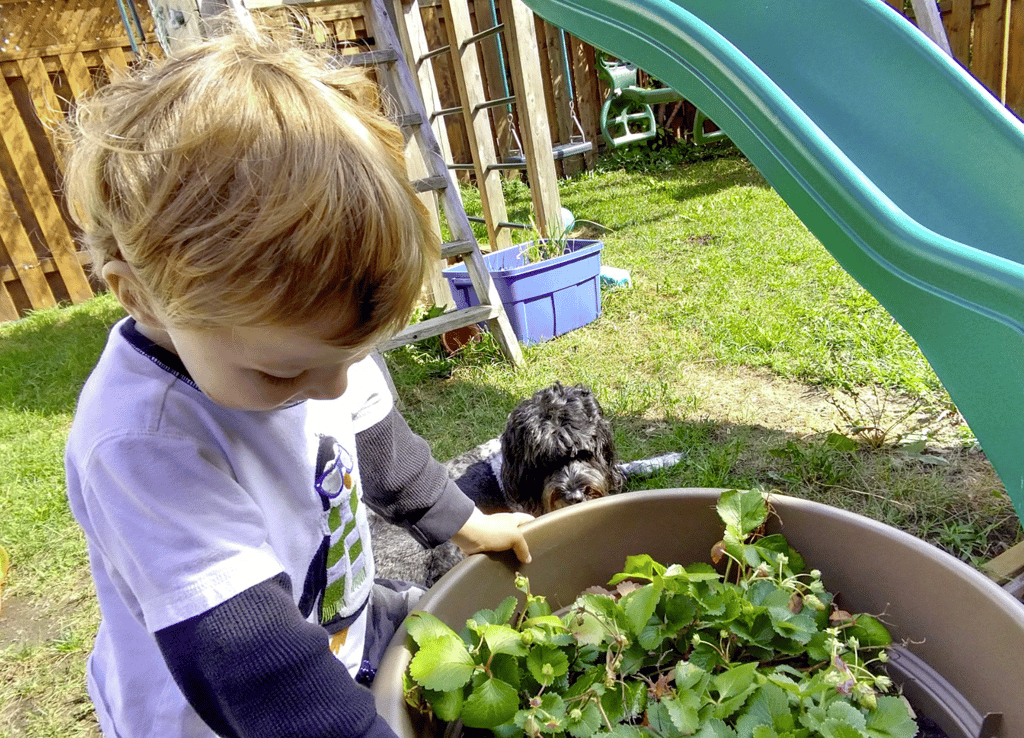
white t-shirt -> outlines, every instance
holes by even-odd
[[[104,353],[83,389],[65,453],[70,507],[84,530],[103,617],[88,667],[89,690],[106,736],[213,736],[176,685],[152,636],[154,632],[195,616],[284,571],[290,577],[296,604],[311,622],[326,623],[332,616],[349,617],[364,605],[373,583],[373,564],[356,454],[355,434],[381,421],[394,407],[385,377],[371,358],[350,367],[347,392],[335,401],[311,401],[266,413],[224,409],[203,395],[169,356],[164,361],[140,348],[128,320],[113,328]],[[355,676],[362,655],[365,609],[335,653]],[[332,540],[326,578],[312,564],[329,534]]]

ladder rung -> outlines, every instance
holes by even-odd
[[[510,229],[529,230],[533,228],[532,226],[526,224],[501,221],[495,224],[496,229],[506,228]],[[485,224],[486,220],[485,218],[476,216],[467,216],[469,222]]]
[[[442,55],[450,51],[450,45],[445,45],[440,47],[430,50],[416,60],[416,66],[418,67],[429,60]]]
[[[447,189],[448,185],[448,178],[442,175],[436,175],[412,181],[411,184],[415,192],[420,193],[431,191],[438,191]]]
[[[382,345],[379,350],[386,351],[399,346],[414,342],[458,328],[484,322],[499,315],[504,309],[499,305],[477,305],[458,310],[447,312],[438,317],[425,320],[408,326]]]
[[[392,63],[398,61],[398,54],[396,50],[389,48],[385,48],[343,56],[342,59],[351,66],[368,67]]]
[[[434,112],[430,115],[431,121],[439,117],[443,117],[454,114],[462,112],[463,109],[462,106],[457,106],[439,110]]]
[[[421,114],[417,112],[413,112],[393,116],[392,119],[395,124],[401,128],[412,128],[420,126],[423,121],[423,118]]]
[[[487,101],[480,103],[473,108],[474,113],[483,109],[487,109],[504,105],[516,104],[516,96],[508,96],[505,97]]]
[[[498,162],[487,166],[485,170],[504,170],[525,169],[527,166],[525,161],[520,162]]]
[[[498,24],[466,38],[462,41],[460,46],[463,49],[472,44],[501,32],[505,27],[503,23]]]
[[[460,240],[442,243],[441,248],[441,254],[442,258],[449,258],[471,253],[478,244],[475,240],[464,239]]]

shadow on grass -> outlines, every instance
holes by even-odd
[[[91,300],[83,306],[39,311],[17,322],[4,325],[0,331],[0,408],[14,412],[29,411],[48,416],[73,412],[81,388],[102,350],[111,326],[124,314],[112,300]]]
[[[1001,553],[1020,538],[1020,525],[1007,498],[992,491],[999,488],[984,455],[975,449],[947,450],[944,464],[934,464],[934,458],[921,460],[895,447],[877,450],[837,448],[825,434],[807,435],[762,425],[734,423],[712,418],[652,417],[643,409],[618,413],[605,409],[614,430],[620,462],[647,459],[671,452],[683,452],[682,461],[648,476],[633,476],[627,481],[626,490],[677,488],[753,488],[817,501],[864,515],[910,533],[975,566]],[[438,361],[433,379],[423,374],[423,364],[405,357],[388,357],[404,414],[413,429],[427,440],[439,460],[451,459],[501,434],[510,411],[519,401],[552,380],[533,376],[529,370],[510,371],[519,392],[477,381],[472,372],[452,372],[453,362]],[[465,370],[468,362],[456,361]],[[566,384],[576,381],[562,376]]]

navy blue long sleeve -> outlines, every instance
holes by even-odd
[[[157,632],[155,637],[174,678],[191,705],[215,733],[232,738],[263,737],[286,738],[395,738],[395,734],[377,713],[370,691],[353,680],[345,666],[329,651],[325,629],[304,620],[295,605],[288,576],[281,574],[249,589],[202,614]]]

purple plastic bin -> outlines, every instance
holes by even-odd
[[[595,320],[601,313],[600,275],[602,242],[597,240],[572,239],[568,241],[563,255],[532,264],[526,262],[523,252],[530,244],[521,244],[483,256],[518,341],[527,345],[541,342],[583,326]],[[442,271],[459,309],[480,304],[463,263]]]

